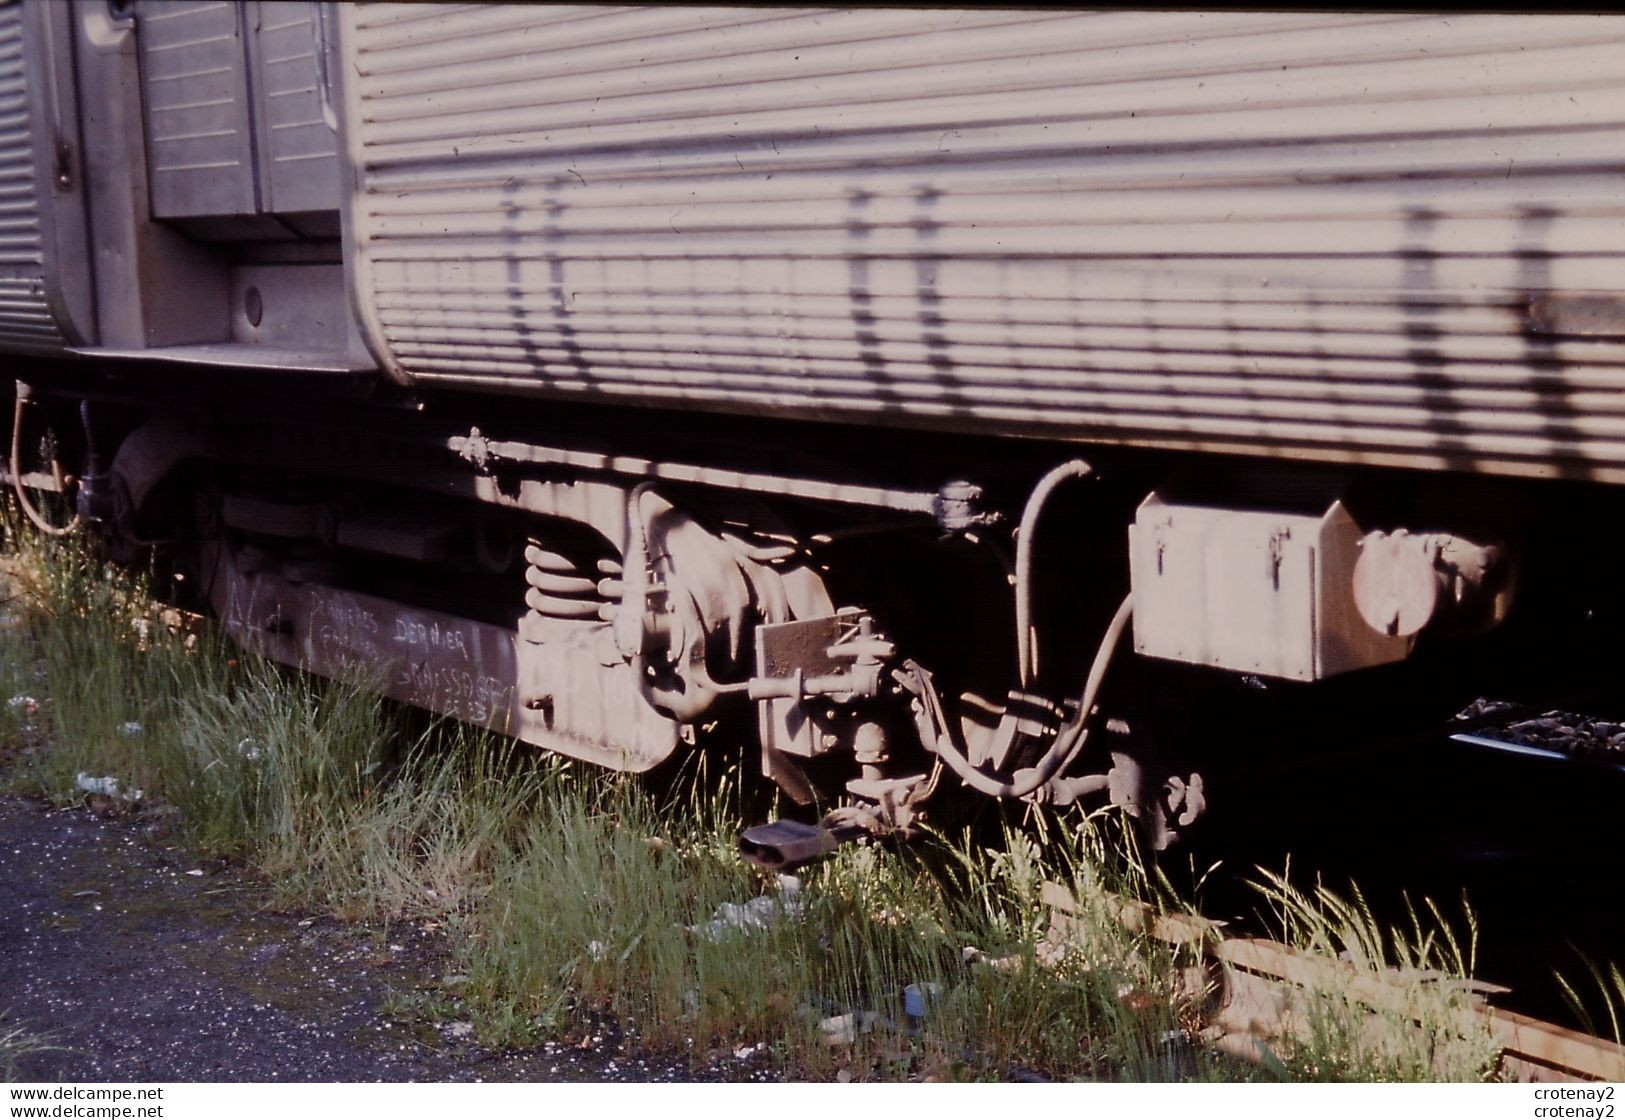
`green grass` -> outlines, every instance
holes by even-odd
[[[1625,1046],[1625,970],[1616,962],[1602,964],[1582,953],[1578,954],[1587,979],[1577,984],[1561,972],[1556,973],[1556,979],[1568,1007],[1584,1030],[1592,1034]]]
[[[1405,925],[1386,927],[1376,920],[1358,889],[1345,898],[1322,886],[1304,892],[1282,875],[1267,875],[1257,887],[1274,911],[1277,937],[1282,941],[1346,963],[1347,983],[1305,996],[1294,1010],[1294,1033],[1282,1052],[1293,1060],[1295,1074],[1323,1081],[1478,1081],[1493,1079],[1500,1052],[1482,1018],[1475,1015],[1471,985],[1477,929],[1469,909],[1459,923],[1465,934],[1431,901],[1411,910]]]
[[[400,995],[401,1016],[469,1018],[484,1042],[501,1046],[575,1037],[609,1021],[635,1046],[704,1058],[747,1047],[791,1077],[999,1079],[1025,1070],[1063,1079],[1479,1078],[1492,1057],[1476,1039],[1455,1043],[1444,1025],[1414,1045],[1405,1031],[1375,1032],[1354,997],[1320,997],[1304,1013],[1310,1029],[1260,1067],[1240,1064],[1203,1044],[1204,993],[1190,991],[1188,954],[1124,927],[1104,903],[1104,890],[1178,906],[1129,853],[1112,853],[1107,822],[1051,821],[1040,830],[1012,831],[990,849],[965,837],[934,836],[903,851],[852,845],[804,871],[795,889],[740,862],[733,847],[744,806],[761,800],[747,764],[697,771],[663,792],[460,726],[406,718],[358,684],[315,680],[233,649],[212,629],[193,633],[147,596],[140,580],[104,567],[87,548],[11,529],[6,561],[12,590],[0,639],[0,688],[38,702],[0,708],[8,786],[65,803],[83,798],[77,776],[112,777],[143,800],[110,806],[167,822],[197,852],[243,861],[263,871],[282,903],[362,922],[433,922],[448,933],[460,982],[453,989]],[[1465,970],[1471,962],[1432,914],[1401,935],[1380,931],[1363,910],[1324,893],[1303,895],[1279,879],[1268,887],[1284,932],[1298,943],[1354,952],[1363,969]],[[1079,934],[1062,947],[1045,943],[1044,880],[1066,882],[1085,903]],[[1447,1024],[1459,1009],[1459,986],[1434,983],[1403,1014]],[[929,1000],[922,1021],[905,1015],[904,992],[911,984]],[[747,905],[762,921],[742,928],[726,919]]]
[[[33,1056],[61,1050],[59,1046],[54,1045],[49,1035],[42,1035],[7,1022],[9,1013],[0,1010],[0,1079],[8,1083],[21,1080],[28,1071]]]

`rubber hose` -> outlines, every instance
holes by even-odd
[[[1018,530],[1015,581],[1016,638],[1017,642],[1018,678],[1023,689],[1028,686],[1035,671],[1031,614],[1031,592],[1033,553],[1033,540],[1039,516],[1051,493],[1065,480],[1086,478],[1093,474],[1092,466],[1081,460],[1072,460],[1056,467],[1046,474],[1035,487],[1026,504]]]
[[[21,466],[22,426],[29,398],[20,392],[15,403],[13,428],[9,464],[15,494],[23,513],[34,526],[42,532],[53,537],[67,537],[78,529],[81,519],[77,512],[65,526],[53,525],[41,515],[26,492]]]
[[[1002,782],[976,769],[952,741],[946,716],[941,713],[933,685],[928,687],[931,702],[938,711],[943,733],[937,737],[935,753],[969,786],[989,796],[1008,798],[1024,797],[1040,788],[1074,761],[1087,739],[1087,725],[1115,651],[1132,615],[1132,596],[1124,599],[1106,630],[1088,675],[1074,720],[1061,731],[1029,776],[1018,782]]]

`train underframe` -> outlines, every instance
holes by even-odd
[[[1436,725],[1487,689],[1618,681],[1621,598],[1611,528],[1624,510],[1614,487],[1388,471],[773,420],[404,393],[360,381],[224,376],[75,364],[36,370],[10,464],[25,499],[51,488],[72,493],[79,518],[125,563],[151,563],[173,592],[212,612],[242,645],[325,675],[355,677],[390,696],[609,768],[645,772],[684,752],[754,737],[762,772],[806,811],[745,835],[746,854],[766,865],[795,864],[854,836],[904,832],[976,799],[1122,808],[1156,850],[1178,842],[1234,784],[1301,751]]]

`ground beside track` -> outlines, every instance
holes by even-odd
[[[390,1010],[404,995],[447,989],[449,961],[439,933],[407,923],[376,931],[270,909],[266,885],[238,866],[197,861],[182,850],[150,841],[138,820],[102,820],[83,808],[51,809],[39,801],[0,797],[0,994],[0,1030],[19,1029],[44,1038],[55,1048],[23,1056],[15,1072],[19,1079],[45,1081],[662,1081],[759,1080],[769,1075],[752,1061],[727,1056],[696,1068],[685,1058],[626,1052],[609,1031],[579,1041],[499,1054],[456,1036],[457,1026],[420,1024]]]

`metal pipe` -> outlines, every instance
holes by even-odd
[[[1051,493],[1064,481],[1074,478],[1086,478],[1093,474],[1092,466],[1081,460],[1072,460],[1054,468],[1040,480],[1027,501],[1018,530],[1015,581],[1015,599],[1018,678],[1024,689],[1029,683],[1036,670],[1036,658],[1031,618],[1031,589],[1033,554],[1033,539],[1039,516]]]
[[[969,786],[987,795],[1001,798],[1024,797],[1042,787],[1074,761],[1086,741],[1089,719],[1116,648],[1132,615],[1132,595],[1124,599],[1104,634],[1080,697],[1078,711],[1069,725],[1063,729],[1028,776],[1020,781],[1002,782],[976,769],[954,741],[951,723],[943,712],[935,687],[921,671],[914,674],[922,686],[922,699],[928,710],[926,717],[939,729],[924,741],[931,750]]]

